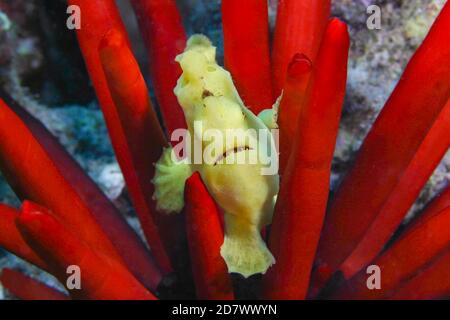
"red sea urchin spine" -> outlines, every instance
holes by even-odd
[[[450,106],[450,101],[446,106],[438,117],[405,171],[401,179],[387,200],[386,200],[377,217],[373,222],[363,238],[352,253],[342,264],[340,269],[343,273],[345,278],[349,279],[374,258],[382,249],[399,225],[424,186],[435,168],[448,150],[450,143]]]
[[[43,283],[25,275],[20,272],[10,269],[6,268],[1,271],[0,281],[5,288],[16,297],[23,300],[68,300],[68,296],[57,290],[48,286]]]
[[[0,246],[4,249],[29,262],[45,270],[49,270],[47,264],[38,256],[33,251],[24,240],[21,235],[15,224],[15,220],[20,213],[16,210],[7,206],[0,204]]]
[[[153,85],[159,106],[161,110],[169,138],[174,130],[182,128],[187,128],[183,112],[173,92],[178,79],[181,75],[181,69],[175,61],[175,57],[183,51],[186,45],[186,37],[181,17],[177,8],[174,0],[132,0],[131,2],[138,19],[139,24],[149,55],[151,76]]]
[[[389,297],[394,291],[406,281],[418,274],[442,253],[449,250],[450,244],[450,235],[448,231],[450,227],[450,208],[448,208],[431,217],[426,216],[420,216],[416,222],[406,230],[400,238],[393,243],[390,247],[371,263],[380,267],[382,279],[382,285],[381,290],[369,290],[366,283],[368,277],[366,270],[362,270],[334,294],[332,298],[345,299],[377,299]]]
[[[115,104],[112,98],[101,62],[99,50],[100,44],[107,32],[114,29],[116,33],[120,33],[123,39],[128,43],[127,35],[122,22],[117,8],[113,0],[69,0],[70,4],[80,6],[82,14],[82,24],[81,29],[77,30],[78,40],[92,81],[104,115],[115,153],[127,183],[131,182],[137,171],[132,160],[134,155],[129,144],[120,119],[118,108]],[[140,215],[148,214],[141,222],[146,233],[147,240],[155,255],[158,265],[164,274],[172,272],[172,266],[160,239],[160,235],[154,230],[158,230],[154,217],[145,212]],[[141,145],[142,151],[144,153],[148,145]],[[147,165],[151,166],[151,162]]]
[[[154,187],[151,181],[154,175],[155,169],[154,165],[158,160],[167,144],[163,131],[159,124],[157,117],[150,100],[146,84],[131,50],[120,32],[112,30],[105,35],[100,45],[100,58],[113,100],[117,108],[119,118],[130,152],[130,164],[134,168],[125,177],[130,194],[142,224],[144,232],[150,243],[157,244],[151,247],[154,255],[161,261],[166,258],[165,252],[171,253],[177,246],[173,243],[174,237],[170,238],[165,237],[174,233],[174,222],[168,231],[162,228],[159,220],[178,218],[157,214],[156,205],[152,199]],[[154,224],[149,220],[152,216],[160,231],[154,228]],[[158,250],[165,245],[165,251]],[[160,242],[159,233],[164,241]],[[128,70],[125,75],[122,70]]]
[[[197,297],[203,299],[230,300],[234,298],[232,283],[225,262],[220,254],[220,248],[224,240],[224,236],[218,209],[214,201],[209,194],[198,173],[194,173],[194,175],[187,180],[185,192],[186,208],[186,220],[188,240],[193,273],[196,285]]]
[[[31,199],[39,202],[49,208],[69,225],[90,245],[94,248],[119,261],[123,261],[111,242],[97,223],[88,208],[70,184],[59,172],[58,168],[37,140],[15,112],[11,109],[0,99],[0,123],[5,124],[0,127],[0,169],[16,193],[23,199]]]
[[[268,10],[267,1],[255,0],[222,0],[222,15],[224,42],[225,62],[225,66],[231,73],[240,95],[246,105],[256,114],[265,109],[271,108],[274,101],[272,90],[270,63]]]
[[[327,25],[330,16],[331,0],[279,0],[276,25],[272,53],[272,71],[274,90],[275,96],[279,96],[284,86],[288,65],[295,54],[300,53],[304,54],[308,57],[315,63],[317,53],[320,47],[323,35]]]
[[[450,295],[450,277],[448,277],[448,272],[450,269],[450,252],[448,251],[417,275],[402,285],[390,298],[393,300],[415,300],[420,299],[424,300],[435,299],[447,299]]]
[[[115,247],[127,266],[140,281],[150,288],[156,288],[161,280],[162,276],[149,252],[141,240],[126,222],[114,206],[91,179],[64,149],[57,140],[41,123],[30,115],[21,107],[9,98],[10,108],[26,126],[55,167],[61,176],[74,191],[93,216]],[[33,185],[29,179],[25,185],[14,184],[14,189],[25,198],[31,199],[28,191]],[[47,198],[52,198],[56,192],[61,192],[65,189],[52,190],[52,188],[45,189]],[[45,169],[42,173],[42,179],[48,179]],[[48,203],[46,199],[42,198],[35,200],[43,203]],[[38,183],[37,188],[41,188],[41,180],[32,180]],[[61,197],[65,202],[62,206],[67,205],[68,198]],[[0,92],[0,94],[7,97],[6,93]],[[76,209],[65,209],[71,211]],[[30,166],[30,170],[34,169]]]
[[[443,210],[449,207],[450,207],[450,186],[448,186],[437,196],[428,204],[424,213],[422,214],[429,217],[433,216]],[[450,108],[450,99],[447,103],[447,104],[446,108]]]
[[[282,175],[287,164],[292,147],[293,141],[292,137],[294,137],[297,129],[297,121],[294,120],[299,118],[300,111],[305,102],[309,82],[312,69],[312,63],[309,58],[302,54],[296,54],[289,65],[287,75],[287,77],[283,92],[283,96],[279,108],[278,120],[280,135],[280,146],[279,150],[280,156],[280,174]]]
[[[448,46],[448,30],[450,30],[450,2],[447,2],[422,45],[410,61],[400,81],[365,140],[359,152],[354,165],[340,187],[330,208],[319,247],[317,262],[320,268],[326,267],[331,271],[326,274],[316,274],[313,285],[313,291],[322,286],[331,275],[352,252],[363,238],[384,204],[398,184],[421,144],[449,98],[450,92],[450,46]],[[379,229],[379,233],[391,233],[391,229]],[[398,199],[398,201],[406,201],[410,199]]]
[[[269,244],[270,248],[276,259],[276,263],[265,277],[263,297],[269,299],[304,299],[308,288],[311,269],[324,218],[329,191],[329,183],[331,166],[345,93],[347,74],[347,65],[349,45],[349,37],[346,24],[334,18],[329,23],[319,52],[309,88],[308,99],[300,113],[295,141],[290,159],[281,183],[281,187],[274,215]]]
[[[450,188],[448,185],[445,190],[434,199],[431,202],[426,208],[426,212],[423,214],[429,216],[433,216],[443,210],[449,207],[450,207]]]
[[[45,261],[52,265],[52,271],[62,284],[66,284],[67,278],[67,267],[72,266],[79,266],[82,276],[81,290],[73,290],[69,292],[73,298],[80,299],[107,300],[151,300],[156,299],[150,292],[146,290],[122,264],[111,258],[93,249],[77,237],[45,209],[30,202],[25,202],[16,223],[27,242]]]

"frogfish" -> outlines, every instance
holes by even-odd
[[[166,148],[157,163],[153,180],[155,191],[153,197],[156,201],[158,210],[168,214],[180,213],[184,205],[184,183],[195,171],[199,172],[208,191],[223,212],[224,228],[224,241],[219,251],[231,273],[238,273],[246,277],[259,273],[265,273],[275,260],[261,236],[261,230],[271,223],[275,200],[279,190],[278,155],[274,132],[277,127],[277,103],[270,109],[265,110],[256,116],[245,106],[235,87],[230,73],[217,64],[216,57],[216,49],[207,37],[200,35],[194,35],[188,41],[184,52],[175,58],[183,70],[174,91],[186,119],[190,141],[183,141],[190,150],[200,147],[203,161],[192,160],[192,156],[180,159],[172,147]],[[268,170],[268,166],[275,166],[277,170]]]

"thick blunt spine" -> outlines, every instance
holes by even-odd
[[[181,74],[181,69],[175,61],[175,57],[179,54],[183,52],[186,44],[186,36],[182,21],[181,16],[174,0],[132,0],[131,2],[138,19],[139,25],[141,31],[148,51],[151,77],[157,100],[163,116],[168,135],[171,136],[172,132],[177,129],[186,128],[186,124],[182,108],[181,108],[173,91]]]
[[[224,234],[220,219],[220,214],[217,206],[209,194],[198,173],[196,173],[187,180],[185,192],[186,212],[186,224],[191,261],[198,299],[230,300],[234,298],[233,288],[226,264],[220,254],[220,248],[224,240]]]
[[[274,102],[274,97],[272,93],[269,40],[268,6],[266,1],[256,0],[222,0],[222,15],[224,39],[225,61],[225,67],[231,72],[234,82],[245,105],[251,109],[255,114],[259,114],[262,110],[270,108]]]
[[[331,166],[345,93],[347,74],[347,64],[349,48],[349,37],[346,24],[336,19],[329,21],[308,90],[308,99],[300,113],[293,149],[281,183],[281,187],[275,210],[269,244],[277,262],[264,278],[263,297],[269,299],[304,299],[307,293],[312,266],[323,223],[328,197]]]
[[[67,282],[67,271],[69,266],[77,266],[82,276],[81,286],[80,290],[70,290],[71,297],[75,299],[116,300],[155,300],[155,296],[151,293],[121,264],[100,252],[94,250],[72,232],[46,209],[30,202],[25,202],[22,207],[21,213],[16,220],[19,229],[26,240],[39,256],[50,263],[52,267],[52,272],[64,286]]]
[[[106,123],[116,156],[121,168],[127,183],[132,182],[132,175],[137,174],[132,160],[133,152],[127,140],[127,136],[124,130],[119,114],[119,109],[113,100],[108,84],[100,57],[99,47],[101,42],[109,31],[113,30],[120,34],[129,48],[129,41],[118,10],[113,0],[69,0],[70,4],[79,6],[83,15],[81,28],[77,31],[77,35],[80,46],[89,74],[94,86]],[[144,211],[140,214],[145,230],[150,231],[146,233],[147,240],[156,254],[155,257],[159,266],[164,274],[170,273],[173,269],[170,261],[161,243],[160,235],[156,233],[157,227],[154,217]]]
[[[291,60],[296,53],[302,53],[311,59],[315,63],[317,54],[321,44],[324,33],[330,17],[331,4],[331,0],[279,0],[273,47],[272,50],[272,74],[274,89],[274,95],[279,96],[284,87],[288,66]]]
[[[317,263],[321,269],[328,268],[328,274],[316,275],[313,286],[317,288],[322,286],[364,238],[368,230],[398,185],[429,131],[447,102],[450,94],[450,46],[448,46],[448,30],[450,30],[450,3],[447,2],[423,43],[408,64],[400,81],[376,121],[360,149],[353,166],[338,190],[329,210],[318,252]],[[391,227],[377,230],[380,235],[393,232]],[[408,205],[411,199],[404,197],[397,200]]]

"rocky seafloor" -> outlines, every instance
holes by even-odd
[[[121,210],[130,222],[138,229],[138,224],[127,196],[120,170],[115,160],[105,125],[83,63],[73,32],[65,29],[66,3],[61,0],[1,0],[0,5],[0,85],[49,128],[89,174]],[[423,39],[445,0],[333,0],[333,14],[349,24],[352,42],[350,55],[348,85],[344,111],[334,159],[331,187],[333,191],[347,170],[364,137],[398,80],[404,67]],[[206,33],[219,49],[219,61],[223,61],[220,0],[178,0],[188,33]],[[435,195],[447,185],[450,178],[450,154],[447,154],[430,179],[408,216],[413,216]],[[116,0],[131,36],[135,53],[145,73],[148,63],[136,23],[127,0]],[[0,251],[0,268],[7,267],[18,268],[53,285],[59,286],[51,277],[4,251]],[[366,9],[371,3],[381,7],[382,21],[380,30],[369,30],[366,25],[367,16]],[[0,202],[18,206],[19,202],[0,174]],[[272,28],[275,20],[276,0],[270,0],[270,17]],[[0,299],[12,297],[0,286]]]

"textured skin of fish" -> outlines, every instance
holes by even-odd
[[[210,154],[210,161],[177,161],[173,148],[166,149],[156,165],[156,172],[153,182],[155,186],[154,198],[157,202],[158,209],[167,213],[179,213],[184,205],[184,185],[187,178],[195,171],[199,172],[209,192],[223,211],[225,224],[224,242],[221,248],[221,254],[227,264],[229,272],[241,273],[245,278],[258,273],[264,273],[275,261],[260,234],[262,228],[271,223],[275,198],[279,189],[279,174],[262,174],[262,170],[267,166],[267,162],[260,161],[259,153],[263,149],[275,154],[278,162],[275,145],[270,129],[276,128],[276,107],[263,111],[258,118],[244,105],[233,83],[230,73],[218,65],[215,58],[215,49],[207,38],[201,35],[194,35],[188,41],[185,51],[176,58],[183,71],[174,91],[184,112],[190,136],[191,150],[200,144],[203,154]],[[214,149],[202,133],[209,131],[221,133],[221,141],[214,140]],[[263,138],[259,135],[239,135],[253,128],[255,132],[264,131],[268,134]],[[229,162],[230,157],[244,157],[257,161]],[[230,131],[236,133],[237,139],[225,139]],[[203,131],[197,131],[199,122]],[[212,152],[204,152],[210,148]],[[260,148],[264,144],[267,148]]]

